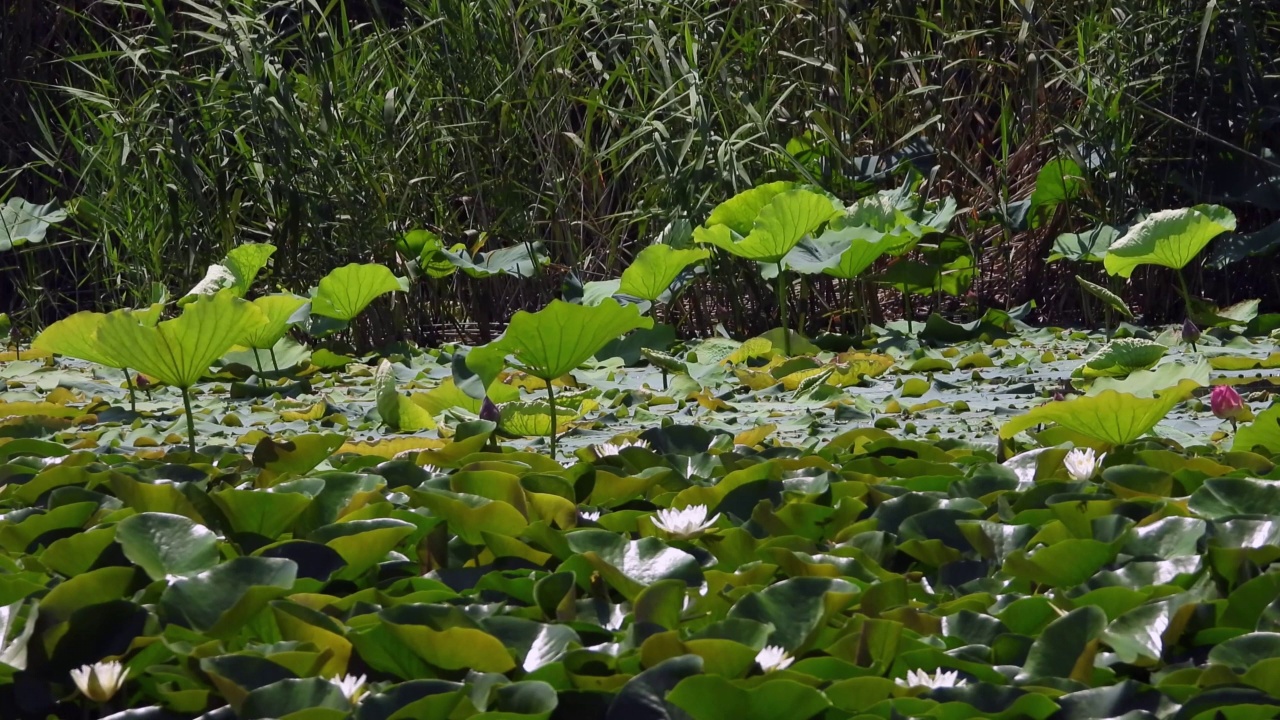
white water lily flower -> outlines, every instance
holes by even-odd
[[[755,661],[765,673],[785,669],[793,663],[794,659],[780,646],[769,645],[760,650],[756,656]]]
[[[130,671],[117,661],[97,662],[92,665],[85,665],[70,671],[72,679],[79,690],[86,698],[98,703],[106,703],[121,689]]]
[[[17,670],[25,670],[27,663],[27,651],[28,643],[34,631],[38,615],[38,605],[33,604],[21,633],[9,641],[11,631],[16,625],[16,621],[24,601],[20,600],[9,605],[0,607],[0,664],[5,664]]]
[[[346,698],[352,703],[356,703],[364,692],[367,676],[362,674],[360,676],[348,675],[333,678],[329,681],[337,686]]]
[[[897,684],[907,687],[923,687],[931,689],[955,687],[965,685],[967,681],[960,679],[958,671],[945,672],[939,668],[934,676],[923,670],[909,670],[905,679],[896,679]]]
[[[653,524],[673,537],[679,539],[687,539],[697,536],[713,526],[718,518],[719,513],[707,520],[708,507],[704,505],[695,505],[680,509],[665,509],[657,511]]]
[[[1095,451],[1091,448],[1073,449],[1065,457],[1064,464],[1070,477],[1077,481],[1083,481],[1091,479],[1100,467],[1106,455],[1105,453],[1095,458]]]
[[[579,516],[581,519],[594,522],[599,520],[602,514],[602,512],[598,510],[593,511],[585,510],[579,510]]]
[[[649,448],[648,441],[636,439],[638,440],[625,440],[615,444],[608,442],[599,444],[591,447],[597,458],[601,458],[618,455],[624,449],[630,447]]]

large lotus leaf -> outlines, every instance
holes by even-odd
[[[229,291],[221,291],[217,295],[202,297],[186,306],[178,318],[162,322],[154,327],[146,327],[129,315],[112,313],[99,326],[96,337],[105,351],[121,365],[138,370],[167,384],[182,388],[190,387],[200,379],[212,363],[267,321],[254,305],[239,298]]]
[[[1051,253],[1045,261],[1054,262],[1061,259],[1092,262],[1102,262],[1110,247],[1116,239],[1120,237],[1120,230],[1112,226],[1103,224],[1079,233],[1063,233],[1056,238]]]
[[[295,582],[298,566],[293,560],[259,557],[238,557],[193,576],[177,580],[164,589],[159,604],[166,616],[184,619],[192,628],[218,636],[238,632],[251,617],[266,606],[268,602],[289,592]]]
[[[88,311],[81,311],[54,323],[45,328],[32,342],[32,349],[84,360],[108,367],[119,368],[123,365],[114,358],[96,338],[96,333],[107,318],[107,314]]]
[[[308,301],[304,298],[290,294],[275,294],[256,298],[252,304],[262,312],[265,322],[250,333],[243,341],[248,347],[260,349],[270,349],[283,337],[295,315]]]
[[[1211,367],[1205,359],[1199,358],[1194,364],[1188,365],[1176,362],[1168,362],[1150,370],[1138,370],[1125,377],[1100,377],[1093,382],[1086,394],[1095,395],[1109,389],[1146,398],[1154,397],[1166,388],[1174,387],[1184,380],[1193,381],[1202,387],[1209,386]]]
[[[737,256],[763,263],[778,263],[803,239],[840,214],[839,203],[826,196],[801,187],[778,194],[762,207],[749,232],[745,237],[725,225],[704,226],[695,230],[695,242],[715,245]]]
[[[517,312],[500,338],[482,347],[472,350],[466,358],[466,365],[480,376],[486,386],[495,378],[508,354],[513,355],[521,368],[530,374],[548,381],[566,374],[591,357],[614,338],[637,328],[651,328],[654,320],[642,316],[636,306],[623,306],[610,298],[594,308],[555,300],[537,313]]]
[[[222,290],[230,290],[235,286],[236,282],[235,274],[229,268],[222,264],[213,264],[208,267],[205,274],[200,281],[187,292],[178,302],[180,306],[200,296],[215,294]]]
[[[167,577],[191,574],[210,569],[218,563],[220,557],[217,551],[217,536],[210,530],[181,515],[163,513],[145,512],[125,518],[117,525],[115,539],[121,546],[126,557],[145,571],[152,580],[162,580]]]
[[[534,241],[479,254],[479,259],[469,256],[464,249],[446,250],[439,251],[440,255],[472,277],[482,278],[498,275],[511,275],[521,277],[531,277],[536,273],[538,268],[549,263],[549,258],[542,251],[542,241]]]
[[[276,248],[272,243],[246,243],[231,249],[221,263],[209,266],[205,276],[198,284],[191,289],[179,304],[186,304],[193,296],[214,294],[224,289],[230,289],[238,296],[243,297],[247,294],[258,274],[266,265]]]
[[[687,677],[668,694],[667,700],[686,711],[696,720],[772,720],[779,717],[801,720],[815,716],[830,707],[831,703],[821,691],[791,679],[777,679],[765,682],[749,689],[739,687],[726,678],[710,674]]]
[[[346,439],[344,435],[336,433],[307,433],[292,436],[286,439],[276,440],[269,436],[265,437],[256,444],[251,457],[254,466],[262,469],[259,479],[259,484],[265,484],[278,476],[287,474],[298,475],[306,474],[317,466],[343,445]]]
[[[819,577],[793,577],[742,597],[729,611],[728,618],[741,618],[772,625],[774,629],[769,638],[769,643],[779,645],[791,653],[803,647],[826,623],[831,616],[847,607],[857,596],[858,588],[847,580]]]
[[[621,285],[621,279],[615,278],[608,280],[587,282],[582,288],[582,296],[578,302],[583,305],[592,306],[600,305],[605,299],[610,298],[619,293]]]
[[[677,249],[665,244],[655,244],[644,248],[623,272],[617,292],[650,301],[658,301],[686,268],[690,265],[705,259],[711,254],[707,251],[699,248]]]
[[[376,298],[387,293],[405,290],[405,284],[385,266],[376,263],[364,264],[353,263],[335,269],[321,279],[312,299],[312,313],[349,323]]]
[[[395,374],[391,363],[384,359],[380,364],[375,375],[374,384],[377,394],[377,407],[384,423],[395,430],[410,432],[436,428],[436,424],[430,412],[422,406],[415,403],[398,391]]]
[[[39,206],[17,197],[12,197],[4,205],[0,205],[0,252],[7,251],[26,243],[39,243],[43,241],[49,226],[67,219],[67,213],[58,207],[56,200]]]
[[[1253,422],[1239,427],[1231,446],[1233,451],[1251,451],[1256,447],[1261,446],[1272,454],[1280,453],[1280,403],[1274,403],[1268,408],[1257,414]]]
[[[854,224],[851,215],[834,220],[828,229],[816,238],[802,240],[785,258],[784,263],[795,271],[807,274],[822,273],[842,279],[854,279],[874,263],[876,259],[902,245],[904,241],[914,240],[914,236],[883,232],[867,224]]]
[[[1228,209],[1214,205],[1198,205],[1191,208],[1167,210],[1154,213],[1135,225],[1122,237],[1112,244],[1104,261],[1104,265],[1110,274],[1128,278],[1136,267],[1146,264],[1154,264],[1176,269],[1184,267],[1215,237],[1236,227],[1236,218]]]
[[[1022,431],[1042,423],[1053,422],[1068,429],[1112,445],[1119,445],[1136,440],[1152,428],[1178,403],[1187,397],[1199,384],[1193,380],[1184,380],[1177,385],[1163,391],[1155,397],[1145,398],[1112,390],[1106,390],[1096,395],[1086,396],[1060,401],[1050,401],[1008,421],[1000,428],[1001,438],[1010,438]]]
[[[245,243],[234,248],[227,253],[223,263],[231,271],[235,278],[234,290],[242,297],[248,292],[254,280],[267,263],[276,250],[275,245],[268,243]]]
[[[792,182],[780,181],[762,185],[746,190],[723,202],[713,209],[706,223],[707,228],[722,225],[738,235],[745,236],[752,230],[754,222],[763,208],[778,195],[791,190],[795,187]]]
[[[1151,368],[1163,357],[1167,350],[1164,345],[1148,340],[1137,338],[1122,338],[1110,342],[1085,362],[1082,370],[1085,377],[1104,377],[1124,376],[1136,371]]]

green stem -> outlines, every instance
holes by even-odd
[[[1181,293],[1184,301],[1184,305],[1187,316],[1192,315],[1191,298],[1188,287],[1182,269],[1178,268],[1176,272],[1179,282]]]
[[[126,379],[126,383],[129,391],[131,412],[136,412],[136,400],[135,387],[132,378],[132,374],[128,368],[124,368]]]
[[[547,380],[547,391],[549,400],[550,428],[549,440],[552,460],[556,460],[556,432],[557,428],[555,399],[552,380]]]
[[[904,293],[904,307],[909,335],[913,332],[913,325],[912,321],[913,313],[913,308],[911,296],[913,294],[907,289]]]
[[[262,376],[263,371],[258,348],[254,347],[252,349],[259,376]]]
[[[182,396],[186,417],[190,452],[196,453],[196,433],[194,417],[188,388],[182,387]]]
[[[274,371],[278,374],[280,371],[274,350],[274,346],[268,350],[272,361]]]
[[[781,326],[783,337],[783,350],[785,355],[791,356],[791,348],[790,333],[787,322],[787,304],[785,280],[783,266],[779,261],[776,289],[780,313]]]

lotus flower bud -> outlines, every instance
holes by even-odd
[[[486,396],[483,401],[479,414],[480,419],[497,423],[500,421],[500,412],[496,405]]]
[[[1201,336],[1201,331],[1192,321],[1189,317],[1184,320],[1182,327],[1182,337],[1184,341],[1192,345],[1193,349]]]
[[[1210,399],[1211,412],[1218,418],[1234,423],[1246,416],[1248,409],[1244,401],[1238,392],[1228,385],[1219,385],[1212,388]]]

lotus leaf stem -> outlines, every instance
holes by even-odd
[[[182,387],[182,396],[185,412],[188,432],[189,450],[194,454],[196,451],[196,433],[194,417],[190,397],[189,388]]]
[[[783,338],[783,351],[785,355],[791,356],[791,345],[790,332],[788,326],[786,288],[783,264],[779,260],[776,288],[780,314],[781,327]]]
[[[556,429],[557,431],[555,398],[553,386],[553,380],[547,380],[547,390],[549,401],[550,424],[549,437],[549,441],[552,459],[556,459]]]

